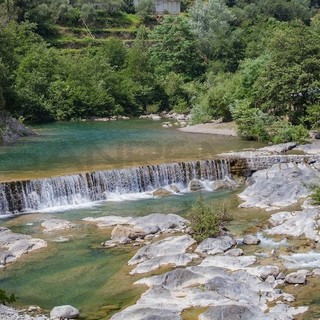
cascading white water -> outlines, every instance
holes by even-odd
[[[230,173],[230,166],[228,160],[209,160],[205,161],[198,161],[146,166],[126,169],[103,171],[75,175],[56,177],[45,179],[0,183],[0,214],[5,214],[38,210],[54,207],[78,204],[108,199],[113,194],[131,194],[151,191],[157,188],[167,186],[171,184],[178,184],[186,187],[191,180],[195,179],[212,181],[222,179]]]

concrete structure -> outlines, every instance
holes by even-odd
[[[155,2],[155,13],[158,14],[167,14],[165,13],[172,14],[179,14],[181,10],[180,7],[180,0],[154,0]],[[141,0],[134,0],[134,5],[137,6],[140,1]]]

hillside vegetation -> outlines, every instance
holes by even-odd
[[[135,13],[131,0],[72,1],[64,0],[0,0],[0,107],[14,116],[29,122],[39,122],[119,115],[135,115],[166,110],[173,110],[180,113],[192,113],[193,122],[198,123],[220,118],[236,121],[239,133],[242,138],[277,142],[295,140],[304,141],[307,136],[307,129],[320,129],[320,23],[319,0],[199,0],[182,2],[183,13],[178,16],[156,16],[147,14],[153,10],[152,0],[142,0]]]

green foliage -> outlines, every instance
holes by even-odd
[[[187,17],[179,16],[175,17],[171,16],[166,16],[160,25],[155,28],[151,34],[151,38],[154,42],[154,44],[151,48],[151,59],[157,73],[161,75],[165,75],[171,72],[182,75],[186,78],[193,79],[199,76],[204,71],[203,62],[199,55],[195,41],[194,34],[191,32]]]
[[[0,290],[0,303],[6,305],[6,304],[10,304],[16,302],[16,298],[14,294],[11,294],[9,297],[5,290],[1,289]]]
[[[155,12],[155,2],[152,0],[139,0],[138,4],[135,7],[136,12],[139,17],[144,21],[147,19],[148,15],[154,12]]]
[[[230,221],[234,218],[230,215],[226,206],[224,203],[218,210],[215,210],[209,206],[205,204],[204,200],[201,195],[196,201],[192,207],[188,217],[192,231],[192,235],[197,242],[200,242],[210,237],[215,237],[219,235],[223,222]]]
[[[192,33],[196,36],[200,50],[207,59],[213,58],[217,46],[221,43],[221,41],[228,33],[230,29],[229,23],[234,18],[223,0],[209,0],[205,2],[201,0],[196,0],[190,8],[189,10],[190,20],[189,22]]]
[[[312,203],[315,205],[320,205],[320,187],[315,187],[311,195]]]
[[[316,105],[311,105],[307,107],[306,112],[306,116],[304,117],[304,121],[308,123],[309,127],[313,128],[311,129],[319,130],[320,128],[320,104],[314,104]]]

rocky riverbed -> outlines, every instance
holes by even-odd
[[[292,289],[302,287],[308,288],[309,283],[319,281],[320,249],[319,245],[320,233],[320,208],[309,201],[312,186],[320,186],[320,162],[312,160],[311,163],[288,163],[274,164],[269,168],[258,171],[246,180],[246,189],[238,195],[242,201],[241,206],[246,208],[257,207],[271,212],[268,220],[258,226],[259,233],[254,231],[241,235],[237,235],[226,232],[215,238],[209,238],[198,244],[194,240],[187,220],[175,214],[153,214],[137,218],[131,217],[109,216],[83,219],[82,223],[94,224],[101,228],[110,228],[111,237],[103,242],[102,246],[108,249],[120,246],[132,246],[134,254],[128,262],[131,277],[137,277],[136,286],[145,286],[145,291],[135,304],[112,316],[111,320],[142,319],[185,319],[183,315],[191,310],[197,314],[196,318],[200,320],[215,319],[259,319],[293,319],[308,312],[308,307],[297,301]],[[0,234],[3,265],[16,259],[23,254],[46,245],[45,241],[12,232],[2,227]],[[43,320],[48,319],[39,312],[32,314],[26,310],[21,313],[13,309],[0,307],[1,320]],[[42,223],[43,232],[53,232],[73,228],[74,224],[62,219],[51,219]],[[296,147],[291,145],[287,145],[255,151],[261,155],[277,154]],[[288,210],[288,206],[296,205],[295,209]],[[235,187],[232,183],[228,182],[228,187]]]

